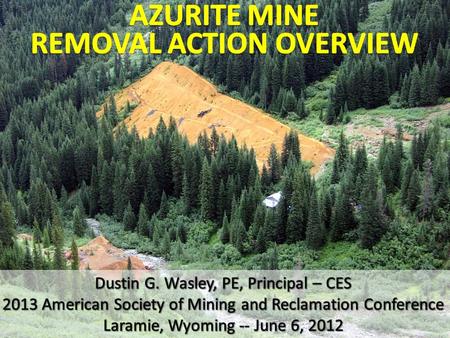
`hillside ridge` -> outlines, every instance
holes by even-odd
[[[122,110],[128,102],[136,107],[128,118],[123,121],[129,128],[136,127],[140,136],[146,137],[152,127],[154,130],[162,116],[166,124],[172,116],[177,123],[179,130],[188,137],[190,142],[195,142],[199,134],[205,131],[209,134],[214,126],[219,134],[223,134],[228,138],[234,135],[239,145],[245,145],[254,148],[259,166],[267,159],[272,142],[280,151],[285,134],[289,132],[290,128],[258,109],[236,99],[220,93],[214,85],[187,67],[170,62],[163,62],[156,67],[148,74],[118,93],[115,98],[118,111]],[[301,134],[299,135],[303,159],[314,164],[312,172],[317,173],[325,162],[332,158],[334,152],[330,147],[319,141]]]

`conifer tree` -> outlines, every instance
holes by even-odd
[[[33,266],[35,270],[43,270],[44,268],[44,261],[42,255],[41,247],[40,244],[33,243]]]
[[[296,174],[293,179],[293,191],[291,200],[289,213],[286,231],[287,243],[291,244],[304,239],[305,238],[306,224],[307,220],[304,219],[305,211],[305,204],[306,196],[305,187],[301,184],[303,183],[300,178],[298,174]]]
[[[321,208],[321,218],[323,222],[326,229],[329,230],[331,226],[331,223],[333,211],[333,206],[332,193],[331,189],[326,191],[325,190],[322,194],[321,203],[320,202]]]
[[[281,165],[283,168],[286,167],[289,157],[291,153],[291,140],[288,134],[287,133],[284,137],[281,155]]]
[[[267,242],[275,242],[276,240],[276,225],[275,210],[273,209],[268,209],[266,212],[264,227],[265,237]]]
[[[79,268],[79,261],[78,248],[74,239],[72,240],[71,249],[71,259],[72,257],[71,265],[71,269],[74,270],[78,270]]]
[[[180,142],[176,142],[172,146],[171,157],[172,175],[173,191],[173,195],[177,198],[181,196],[183,187],[183,159],[182,155],[183,153],[183,149]]]
[[[446,157],[442,151],[438,156],[434,164],[433,173],[433,184],[435,191],[435,204],[436,206],[445,210],[450,203],[449,190],[449,186],[450,182],[449,177],[450,161],[450,157],[448,154]]]
[[[150,162],[147,172],[147,188],[144,197],[144,202],[150,215],[155,214],[159,209],[160,203],[161,205],[161,200],[162,192],[160,191],[153,167]]]
[[[369,249],[379,242],[385,231],[384,219],[381,207],[378,203],[377,194],[377,177],[376,168],[371,164],[365,179],[365,185],[362,194],[359,228],[359,238],[361,242],[361,246],[364,248]]]
[[[251,227],[251,231],[249,231],[249,238],[256,240],[259,233],[259,230],[264,228],[264,224],[266,211],[264,206],[261,202],[257,207],[255,212],[253,221]]]
[[[297,109],[297,101],[295,95],[292,90],[287,91],[284,96],[281,111],[281,115],[282,117],[286,117],[288,113],[295,113]]]
[[[386,187],[387,193],[392,194],[395,190],[395,184],[393,166],[393,162],[394,158],[393,155],[393,151],[389,150],[386,155],[384,163],[382,167],[382,175],[383,181]]]
[[[415,211],[419,202],[419,199],[421,190],[418,171],[414,170],[409,183],[407,195],[407,204],[408,208],[411,212]]]
[[[254,193],[253,189],[249,191],[248,192],[245,188],[242,192],[240,200],[239,210],[240,218],[243,222],[245,229],[249,229],[250,226],[254,219],[254,213],[255,209],[254,200]]]
[[[108,108],[106,113],[106,117],[111,125],[114,126],[117,124],[118,120],[117,112],[117,108],[114,96],[110,96],[109,101]]]
[[[271,270],[278,270],[279,266],[279,263],[278,250],[276,246],[274,246],[271,250],[269,254],[269,258],[268,269]]]
[[[166,231],[164,235],[161,247],[161,253],[164,257],[169,258],[171,247],[170,238],[168,232]]]
[[[303,120],[304,119],[307,117],[308,117],[309,113],[305,105],[305,100],[302,93],[302,95],[298,100],[297,102],[296,113],[299,119]]]
[[[46,248],[50,247],[51,243],[50,239],[48,226],[47,225],[44,229],[43,234],[43,247]]]
[[[366,108],[374,108],[388,103],[389,94],[388,90],[389,90],[388,76],[386,66],[380,62],[375,62],[373,68],[373,72],[370,81],[372,88],[372,98]]]
[[[25,253],[23,265],[23,269],[26,270],[33,270],[34,268],[33,258],[32,257],[28,241],[26,241],[25,246]]]
[[[404,155],[403,144],[403,130],[400,124],[397,127],[396,141],[394,146],[392,162],[391,166],[393,174],[393,178],[394,184],[396,188],[401,188],[401,175],[402,163]]]
[[[42,241],[42,232],[39,225],[36,220],[37,219],[34,219],[33,224],[33,239],[35,243],[41,243]]]
[[[200,197],[200,201],[201,215],[204,220],[213,219],[213,198],[212,194],[213,192],[213,188],[211,168],[206,158],[205,158],[203,162],[202,170],[201,174]]]
[[[152,218],[151,222],[152,224],[152,238],[153,244],[156,248],[160,247],[162,240],[164,234],[163,233],[161,223],[157,222],[157,219],[155,215]]]
[[[317,196],[314,192],[311,197],[309,209],[309,214],[308,221],[306,229],[306,241],[308,246],[313,249],[317,250],[321,248],[325,244],[326,236],[325,229],[321,220],[320,215],[317,198]]]
[[[333,161],[332,171],[331,178],[331,182],[332,184],[336,184],[338,183],[340,179],[340,175],[338,163],[335,158]]]
[[[328,98],[327,110],[324,122],[328,125],[331,125],[335,123],[337,119],[336,112],[336,108],[337,104],[336,104],[334,96],[335,96],[335,89],[331,87],[330,92]]]
[[[155,229],[157,225],[158,219],[156,215],[157,214],[153,214],[150,219],[148,231],[146,235],[151,239],[153,240],[154,236]]]
[[[277,218],[276,225],[276,236],[275,240],[277,244],[281,244],[286,241],[287,231],[287,225],[289,209],[289,203],[288,198],[285,194],[285,191],[283,191],[281,199],[276,208],[276,220]]]
[[[300,161],[301,159],[300,147],[298,133],[294,131],[291,130],[288,134],[285,135],[282,148],[281,159],[281,167],[284,168],[286,167],[290,158],[294,159],[296,161]]]
[[[408,162],[404,171],[402,179],[401,192],[401,197],[403,204],[406,204],[408,199],[408,191],[410,183],[410,180],[414,170],[411,161],[408,161]]]
[[[137,179],[135,170],[132,168],[130,172],[131,173],[128,173],[125,185],[126,185],[127,196],[128,198],[134,213],[136,213],[139,211],[139,207],[141,200],[140,195],[141,189],[139,185],[139,183]]]
[[[30,222],[31,220],[29,214],[29,209],[24,199],[23,195],[20,191],[16,193],[16,198],[14,203],[15,207],[15,213],[18,224],[27,225],[31,224]]]
[[[224,245],[225,244],[229,243],[230,239],[230,233],[228,217],[227,217],[226,213],[225,213],[223,218],[221,236],[221,241]]]
[[[331,241],[337,241],[342,240],[344,234],[351,230],[353,230],[355,223],[353,212],[353,208],[350,202],[350,198],[348,190],[342,183],[338,189],[336,197],[334,210],[331,223]]]
[[[111,185],[112,179],[112,175],[111,168],[105,160],[103,163],[99,184],[99,195],[100,205],[101,211],[111,216],[113,209],[113,200],[112,183]]]
[[[233,233],[234,233],[233,239],[233,243],[236,248],[240,253],[244,253],[244,244],[246,240],[246,230],[244,225],[242,221],[238,219],[237,223],[233,224],[234,229]]]
[[[182,242],[178,239],[176,242],[175,247],[175,255],[177,259],[183,261],[184,258],[184,254]]]
[[[410,79],[408,75],[404,77],[401,88],[400,101],[400,102],[403,107],[407,107],[409,106],[409,102],[410,84]]]
[[[334,161],[336,162],[337,168],[340,175],[344,170],[345,170],[349,160],[350,156],[348,146],[348,142],[345,136],[343,131],[341,131],[339,139],[338,147],[336,153]]]
[[[198,179],[197,172],[198,168],[195,159],[195,154],[193,150],[187,150],[185,154],[184,165],[183,188],[182,194],[187,214],[190,214],[193,208],[197,207],[198,197]]]
[[[429,219],[434,213],[434,205],[435,199],[434,192],[435,192],[433,184],[432,164],[430,160],[427,160],[424,165],[424,176],[421,195],[420,203],[420,217],[423,219]]]
[[[89,214],[91,217],[95,217],[95,216],[99,210],[99,187],[97,170],[96,166],[92,166],[91,177],[91,184],[89,188]]]
[[[86,229],[86,224],[79,207],[77,205],[73,212],[73,228],[75,235],[79,237],[83,237],[85,235]]]
[[[160,207],[158,213],[158,217],[161,219],[163,219],[167,217],[170,208],[168,199],[166,194],[164,190],[161,198],[161,202]]]
[[[121,163],[118,163],[115,168],[113,184],[113,209],[114,215],[116,219],[120,220],[123,215],[124,210],[130,199],[128,194],[127,177],[128,173],[125,164]]]
[[[415,107],[420,105],[421,101],[421,78],[419,68],[416,64],[411,74],[411,83],[409,95],[408,100],[409,107]]]
[[[278,183],[281,177],[281,164],[277,150],[274,144],[272,144],[270,150],[268,161],[268,173],[272,184]]]
[[[15,219],[12,206],[8,201],[3,201],[0,205],[0,245],[4,247],[10,247],[14,244],[15,228]]]
[[[421,168],[422,164],[423,154],[421,154],[422,148],[421,150],[422,136],[420,133],[419,136],[415,135],[412,141],[411,146],[411,160],[414,168],[417,169]]]
[[[147,236],[149,232],[149,220],[147,212],[145,207],[142,203],[140,204],[139,213],[137,226],[138,230],[138,233],[143,236]]]
[[[35,179],[31,184],[31,187],[29,193],[29,202],[30,214],[35,218],[36,218],[39,224],[46,224],[48,220],[50,220],[52,216],[52,197],[50,192],[46,184],[39,179]]]
[[[213,155],[216,155],[217,151],[218,151],[220,138],[215,127],[213,126],[211,133],[210,140],[210,147]]]
[[[272,88],[272,97],[276,97],[278,95],[282,84],[281,73],[280,69],[277,62],[274,62],[274,65],[272,69],[271,76],[271,81],[270,81]]]
[[[262,253],[266,251],[267,247],[266,236],[264,227],[260,227],[258,232],[255,247],[255,249],[257,253]]]
[[[225,185],[223,179],[220,180],[220,181],[216,204],[216,218],[219,219],[226,213],[227,205],[227,197]]]
[[[284,61],[282,77],[282,83],[284,88],[290,88],[295,96],[299,96],[305,84],[304,81],[305,77],[304,72],[303,59],[303,55],[296,53],[294,53],[287,56]]]
[[[65,259],[63,255],[63,247],[62,249],[63,244],[61,240],[57,240],[55,244],[53,259],[53,269],[56,270],[64,270],[66,266],[65,261]]]
[[[123,219],[123,224],[125,229],[129,231],[135,230],[136,222],[135,216],[130,203],[129,202],[124,212]]]
[[[271,181],[272,181],[268,170],[265,163],[263,166],[261,176],[261,184],[263,192],[266,193],[268,192],[271,185]]]
[[[368,164],[367,152],[365,146],[363,145],[362,147],[358,147],[355,153],[354,163],[353,164],[353,174],[352,176],[353,182],[356,182],[358,177],[361,177],[365,175]]]

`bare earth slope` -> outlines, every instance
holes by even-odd
[[[114,246],[103,236],[98,236],[87,244],[79,248],[80,265],[80,269],[87,269],[88,267],[93,270],[123,270],[127,269],[128,263],[128,258],[130,258],[133,269],[140,270],[145,270],[145,266],[141,260],[136,257],[127,255],[125,251]]]
[[[126,125],[131,128],[135,126],[140,136],[147,136],[151,128],[155,129],[161,116],[167,122],[171,116],[175,118],[180,131],[186,135],[191,142],[196,141],[199,134],[205,130],[208,134],[214,125],[219,134],[224,134],[228,139],[234,134],[239,144],[251,147],[255,150],[259,166],[266,160],[272,143],[280,150],[284,135],[289,132],[289,128],[258,109],[218,92],[216,87],[187,67],[168,62],[164,62],[159,65],[150,73],[138,81],[123,90],[115,97],[118,111],[126,105],[127,101],[137,106],[125,121]],[[334,155],[333,150],[315,139],[300,135],[300,142],[303,159],[314,163],[313,173],[317,173],[322,165]]]

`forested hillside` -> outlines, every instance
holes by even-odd
[[[390,32],[418,32],[420,37],[415,54],[370,56],[350,55],[345,58],[341,55],[321,55],[314,53],[303,55],[297,52],[285,57],[272,50],[266,55],[248,55],[244,56],[204,54],[190,58],[188,63],[202,74],[225,87],[228,92],[237,91],[242,98],[251,103],[282,117],[292,113],[301,119],[307,116],[304,104],[305,97],[304,92],[307,85],[323,78],[344,60],[344,65],[339,69],[336,87],[331,93],[329,108],[323,119],[328,125],[342,120],[344,113],[362,107],[369,109],[388,104],[391,98],[398,106],[411,107],[434,105],[439,102],[439,97],[450,97],[450,63],[448,35],[449,27],[450,2],[446,0],[424,1],[394,0],[388,16],[384,17],[381,31]],[[357,0],[325,1],[318,1],[320,10],[318,31],[358,32],[358,24],[369,16],[369,1]],[[258,28],[262,32],[268,31],[270,36],[276,36],[281,30],[306,33],[312,28],[284,27],[268,27]],[[198,27],[187,27],[181,30],[182,34],[187,35]],[[167,28],[161,39],[162,44],[173,31]],[[253,27],[242,27],[244,33],[255,32]],[[284,0],[276,3],[295,4],[296,1]],[[270,1],[261,1],[259,5],[270,4]],[[212,29],[206,26],[205,31]]]
[[[253,150],[221,136],[213,128],[211,136],[202,133],[194,144],[178,131],[176,121],[160,122],[147,138],[140,138],[135,130],[125,128],[121,122],[133,108],[129,106],[118,112],[112,93],[144,73],[159,60],[142,56],[134,57],[37,57],[28,53],[30,31],[55,29],[76,31],[118,29],[126,24],[125,16],[132,7],[129,1],[70,1],[66,3],[37,0],[30,2],[0,0],[0,39],[6,42],[0,52],[0,106],[4,131],[0,133],[0,269],[49,269],[78,268],[76,254],[70,265],[65,259],[64,250],[71,246],[72,253],[92,235],[86,225],[85,217],[98,217],[102,222],[102,231],[115,245],[161,256],[177,265],[202,268],[233,267],[255,269],[295,268],[418,269],[448,268],[450,235],[449,200],[450,147],[448,125],[436,123],[415,135],[411,142],[405,142],[401,125],[394,140],[386,138],[375,158],[367,155],[366,147],[352,148],[343,132],[339,136],[334,160],[320,176],[311,176],[308,165],[303,162],[297,132],[293,130],[285,136],[281,153],[273,146],[265,166],[258,168]],[[448,83],[448,1],[420,0],[415,2],[395,0],[384,25],[390,30],[424,31],[418,54],[410,57],[305,56],[297,54],[285,57],[272,52],[267,55],[237,56],[225,55],[179,56],[176,61],[187,64],[222,86],[227,91],[282,118],[295,114],[300,118],[306,117],[305,98],[308,85],[337,71],[336,87],[331,90],[329,109],[322,117],[325,122],[339,124],[344,112],[362,106],[369,108],[387,104],[390,97],[407,106],[431,104],[429,91],[435,88],[435,100],[448,95],[445,88]],[[367,2],[362,0],[322,1],[320,30],[357,32],[359,22],[369,15]],[[261,203],[265,196],[279,191],[282,197],[276,208],[267,208]],[[107,97],[108,103],[102,118],[97,119],[95,113]],[[33,233],[33,241],[16,239],[18,233]],[[10,35],[17,36],[17,43],[13,44]]]
[[[190,59],[189,64],[206,77],[211,78],[215,83],[223,85],[229,93],[235,91],[248,102],[286,118],[288,113],[295,113],[301,118],[306,117],[307,113],[304,108],[304,96],[303,92],[307,85],[322,78],[330,73],[342,60],[342,55],[326,55],[314,53],[306,55],[296,52],[288,56],[282,56],[274,48],[274,43],[268,43],[273,47],[266,55],[211,55],[203,54]],[[331,32],[356,33],[358,29],[358,23],[366,18],[368,14],[368,0],[341,0],[337,1],[329,0],[311,1],[307,0],[300,3],[319,3],[319,27],[312,27],[283,26],[241,27],[244,33],[254,32],[258,33],[269,32],[269,37],[276,36],[282,31],[305,34],[314,30],[321,32]],[[276,1],[276,4],[296,4],[300,1],[290,0]],[[273,3],[273,1],[266,0],[257,2],[261,7]],[[181,30],[183,34],[187,34],[196,27],[188,27]],[[243,22],[248,21],[244,13]],[[208,27],[204,30],[212,29]]]
[[[0,52],[0,130],[4,129],[14,108],[28,100],[33,100],[53,89],[57,85],[73,75],[84,58],[74,55],[61,55],[46,57],[34,56],[30,55],[31,34],[36,31],[69,31],[78,34],[82,32],[98,32],[104,30],[109,22],[119,22],[131,6],[129,0],[112,2],[107,0],[91,1],[73,0],[62,3],[55,0],[38,0],[28,1],[0,0],[0,41],[2,45]]]
[[[190,142],[196,142],[199,134],[204,133],[211,135],[214,126],[214,132],[224,135],[228,139],[234,136],[239,145],[245,144],[249,148],[253,148],[258,165],[262,167],[268,156],[271,146],[275,144],[277,151],[281,150],[284,135],[289,132],[290,128],[259,109],[246,103],[219,92],[215,86],[187,67],[165,61],[157,65],[151,72],[116,94],[114,98],[110,98],[98,112],[97,117],[101,116],[106,110],[109,115],[110,100],[114,100],[111,105],[115,110],[123,113],[118,119],[129,128],[136,128],[138,135],[147,137],[150,129],[155,129],[162,118],[168,124],[171,118],[175,120],[181,134],[186,135]],[[324,166],[332,157],[334,153],[332,149],[325,144],[299,133],[303,158],[312,164],[312,172],[316,173],[322,170]],[[126,107],[134,107],[132,110]]]
[[[385,18],[382,30],[390,32],[418,32],[420,37],[415,54],[411,56],[405,54],[397,55],[365,57],[351,56],[346,59],[344,65],[340,67],[335,90],[331,93],[329,110],[325,121],[330,124],[342,119],[344,112],[362,107],[370,109],[388,104],[390,99],[392,103],[402,107],[412,107],[434,105],[438,103],[440,97],[450,97],[450,64],[449,31],[450,2],[445,0],[439,1],[418,1],[394,0],[392,6],[389,17]]]

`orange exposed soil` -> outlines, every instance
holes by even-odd
[[[117,106],[119,112],[129,102],[136,107],[132,113],[125,121],[126,125],[130,128],[135,126],[139,134],[144,137],[148,135],[150,129],[156,127],[161,117],[167,122],[171,116],[175,119],[181,132],[185,134],[191,142],[195,142],[199,134],[205,131],[209,133],[214,126],[219,134],[224,134],[228,139],[234,134],[239,144],[251,147],[255,150],[259,166],[266,160],[272,143],[280,150],[284,135],[289,132],[289,128],[258,109],[218,92],[216,87],[187,67],[168,62],[163,62],[147,75],[122,91],[115,98]],[[300,140],[303,159],[314,163],[313,173],[318,172],[323,164],[333,156],[333,150],[315,139],[300,135]],[[96,115],[101,116],[103,110]]]
[[[128,258],[124,251],[112,245],[107,239],[102,236],[99,236],[84,246],[79,248],[80,266],[82,270],[89,268],[92,270],[123,270],[127,269],[128,262]],[[130,257],[133,270],[145,270],[144,264],[138,257]]]
[[[17,237],[19,239],[25,241],[33,241],[33,236],[29,234],[23,233],[22,234],[18,234]]]

